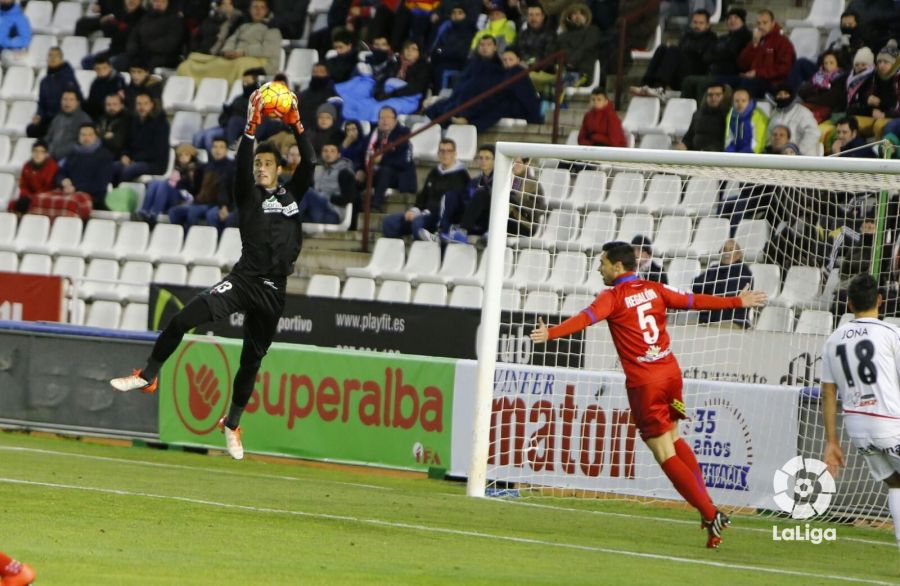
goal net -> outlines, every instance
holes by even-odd
[[[623,498],[642,502],[681,500],[639,437],[627,401],[622,371],[605,322],[600,322],[573,336],[535,346],[527,336],[540,319],[552,326],[584,309],[605,286],[598,270],[601,244],[612,240],[634,243],[640,277],[662,281],[681,291],[735,296],[746,284],[767,292],[770,302],[761,311],[669,312],[666,326],[684,377],[684,396],[688,417],[678,428],[696,454],[713,500],[727,507],[790,513],[794,507],[813,507],[818,520],[869,520],[878,523],[889,517],[883,485],[870,479],[865,463],[842,435],[847,464],[832,490],[823,480],[811,495],[794,492],[797,476],[814,470],[814,463],[794,457],[820,459],[825,439],[819,404],[820,351],[826,338],[847,315],[845,288],[852,275],[871,271],[881,282],[885,316],[897,316],[898,200],[900,165],[892,161],[614,149],[498,142],[477,381],[477,395],[469,489],[471,495]],[[817,498],[822,492],[831,497],[827,512]],[[657,324],[641,321],[651,338]]]

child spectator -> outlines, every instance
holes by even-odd
[[[8,211],[24,214],[28,212],[32,205],[33,199],[36,195],[53,189],[55,179],[58,169],[57,163],[49,154],[48,146],[44,141],[39,139],[32,145],[31,158],[23,167],[19,180],[19,198],[9,202]]]
[[[820,67],[812,76],[809,81],[803,82],[798,89],[798,95],[803,102],[803,105],[810,109],[818,123],[828,120],[833,112],[838,112],[846,108],[846,73],[840,66],[837,52],[824,52],[820,59]]]
[[[768,118],[764,112],[756,107],[756,101],[752,99],[748,90],[740,87],[733,93],[733,105],[726,118],[725,152],[761,153],[765,147],[768,122]]]
[[[592,146],[627,147],[628,145],[625,134],[617,114],[604,89],[598,87],[591,91],[591,109],[584,115],[578,138],[578,144]]]

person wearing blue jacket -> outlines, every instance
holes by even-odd
[[[80,126],[78,144],[67,158],[57,174],[56,181],[64,193],[84,192],[89,194],[93,200],[93,209],[106,210],[105,197],[110,180],[113,157],[111,153],[103,147],[103,143],[99,138],[95,127],[88,122]]]
[[[411,143],[407,141],[383,155],[377,155],[374,160],[373,194],[371,204],[373,210],[380,211],[384,206],[385,194],[388,188],[395,188],[402,192],[410,193],[417,191],[417,178]],[[366,162],[380,149],[385,147],[402,137],[410,133],[410,129],[400,124],[395,110],[389,106],[383,106],[379,112],[378,124],[369,137],[366,158]]]
[[[32,33],[31,26],[20,5],[14,0],[0,0],[0,50],[27,50],[31,43]]]
[[[756,101],[752,99],[747,90],[740,88],[733,93],[733,106],[726,118],[725,152],[754,153],[758,154],[763,152],[766,144],[767,137],[768,117],[764,112],[756,107]]]

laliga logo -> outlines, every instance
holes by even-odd
[[[835,483],[824,462],[815,459],[796,456],[788,461],[781,469],[776,471],[773,480],[775,494],[774,498],[775,502],[784,512],[789,513],[793,519],[806,519],[825,512],[828,507],[835,492]],[[788,486],[790,477],[795,478],[793,487]]]
[[[835,483],[824,462],[815,459],[796,456],[788,461],[774,474],[773,483],[775,493],[774,500],[780,509],[790,514],[793,519],[807,519],[826,511],[835,492]],[[781,529],[775,524],[772,528],[772,537],[774,541],[809,541],[816,545],[823,541],[834,541],[836,537],[836,528],[812,527],[807,523],[802,527],[798,525]],[[794,479],[793,485],[789,482],[790,477]]]

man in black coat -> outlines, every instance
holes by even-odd
[[[717,41],[708,48],[703,58],[709,69],[707,74],[695,75],[690,75],[682,80],[682,97],[690,97],[702,102],[704,88],[718,76],[731,76],[740,74],[737,64],[738,56],[746,45],[752,40],[752,34],[746,25],[746,9],[735,7],[728,10],[726,19],[727,33],[718,37]]]
[[[315,64],[312,69],[309,85],[298,95],[301,120],[305,128],[314,128],[316,120],[318,108],[330,98],[337,96],[334,87],[334,82],[330,77],[325,63],[321,62]]]
[[[59,171],[56,178],[57,183],[64,193],[85,192],[91,196],[94,209],[105,210],[105,197],[110,180],[113,156],[103,145],[97,134],[96,129],[90,124],[83,124],[79,130],[78,144],[66,159]]]
[[[169,0],[151,0],[151,10],[143,16],[128,38],[125,58],[119,56],[113,59],[114,66],[119,70],[127,69],[127,63],[137,60],[145,60],[152,72],[156,67],[175,68],[180,62],[184,32],[183,18],[170,5]]]
[[[131,121],[125,146],[121,158],[112,165],[112,184],[117,185],[123,181],[130,181],[144,174],[159,175],[164,173],[168,165],[170,148],[169,143],[170,127],[165,114],[157,111],[155,102],[149,93],[144,92],[137,95],[135,102],[135,111]]]
[[[97,130],[105,148],[111,153],[116,160],[120,159],[127,138],[131,119],[124,106],[124,99],[118,94],[111,94],[106,97],[104,105],[104,113],[100,118],[97,124]]]
[[[752,287],[753,281],[753,275],[749,268],[744,264],[741,250],[735,240],[729,239],[724,244],[721,251],[719,264],[713,265],[694,279],[692,287],[693,293],[723,296],[737,295],[746,287]],[[723,322],[737,329],[744,329],[750,327],[747,313],[747,309],[730,309],[718,311],[701,311],[699,318],[699,324],[709,324]]]
[[[676,46],[660,45],[655,51],[642,80],[642,87],[631,87],[632,95],[651,95],[659,97],[665,89],[680,90],[683,79],[691,75],[705,75],[709,69],[709,64],[704,60],[704,56],[717,41],[715,33],[710,30],[710,13],[704,9],[699,9],[691,15],[690,27]]]
[[[467,16],[466,7],[458,4],[451,7],[449,18],[441,22],[427,51],[430,57],[432,80],[432,90],[437,94],[443,87],[451,87],[449,78],[452,73],[459,74],[466,65],[472,39],[476,31],[475,23]]]
[[[699,109],[694,112],[689,128],[680,142],[676,143],[673,148],[680,150],[720,152],[724,151],[724,144],[726,121],[730,99],[726,99],[724,85],[714,83],[707,87],[704,100]]]

